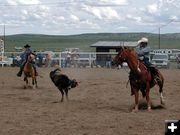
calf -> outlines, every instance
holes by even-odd
[[[50,74],[49,74],[51,79],[54,84],[60,91],[62,95],[61,102],[63,102],[64,98],[64,92],[65,92],[67,100],[68,100],[68,92],[71,88],[75,88],[78,84],[76,80],[74,78],[73,80],[69,79],[67,75],[61,73],[61,70],[58,68],[56,69],[55,70],[50,72]]]

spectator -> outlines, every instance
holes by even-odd
[[[65,67],[69,67],[71,63],[71,52],[67,52],[67,54],[65,58]]]
[[[112,60],[111,55],[108,54],[106,58],[106,66],[107,68],[111,68],[112,64],[111,66]]]
[[[42,67],[43,63],[43,57],[42,53],[38,53],[37,55],[38,63],[37,65],[40,67]]]
[[[71,53],[71,64],[75,67],[77,67],[77,61],[79,57],[79,53],[78,55],[77,50],[73,49]]]
[[[19,54],[17,54],[15,58],[15,63],[16,61],[15,65],[17,66],[20,66],[22,62],[21,58]]]
[[[15,66],[16,60],[15,54],[13,52],[10,57],[11,59],[12,57],[12,63],[13,61],[12,65]]]
[[[180,69],[180,54],[178,54],[177,59],[177,68]]]
[[[45,63],[46,67],[51,67],[52,57],[51,51],[50,53],[49,51],[46,55],[46,65]]]

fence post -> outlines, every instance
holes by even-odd
[[[59,54],[59,65],[60,69],[62,64],[61,63],[61,51]]]
[[[3,64],[4,58],[4,40],[0,39],[0,51],[1,55],[2,67],[4,66],[4,62]]]
[[[92,64],[91,59],[91,53],[89,53],[89,65],[91,68],[91,62]]]

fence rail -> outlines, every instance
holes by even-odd
[[[96,66],[101,67],[111,67],[111,63],[110,62],[112,59],[117,53],[118,52],[78,52],[69,54],[68,52],[56,52],[48,51],[46,52],[36,52],[37,56],[37,65],[40,67],[44,66],[47,67],[51,67],[55,65],[58,65],[63,68],[66,67],[92,67]],[[0,64],[5,65],[19,66],[21,63],[21,56],[22,52],[5,52],[4,55],[4,57]],[[13,64],[8,64],[11,63]]]
[[[78,52],[69,54],[68,52],[57,52],[47,51],[45,52],[36,52],[37,56],[36,60],[37,62],[37,66],[40,67],[52,67],[56,65],[60,66],[61,68],[72,67],[80,68],[83,67],[104,67],[111,68],[112,65],[111,64],[112,59],[117,55],[117,52]],[[4,52],[4,56],[2,59],[0,56],[0,65],[5,66],[3,65],[10,66],[18,66],[22,63],[21,56],[22,52]],[[175,62],[176,60],[176,56],[174,60],[172,59],[171,61]],[[175,54],[178,55],[180,54]],[[152,53],[151,55],[153,55]]]

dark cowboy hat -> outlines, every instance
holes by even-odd
[[[31,46],[30,47],[27,43],[24,47],[25,48],[30,48]]]

